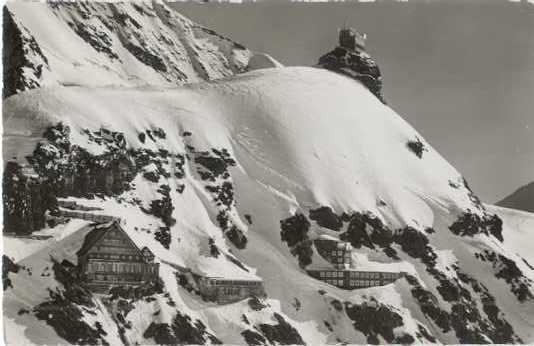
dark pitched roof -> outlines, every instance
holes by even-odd
[[[132,246],[136,249],[143,258],[145,258],[144,254],[138,246],[133,242],[129,236],[119,224],[119,220],[115,220],[109,223],[95,225],[93,230],[90,231],[85,237],[82,247],[78,251],[76,256],[82,256],[86,254],[100,239],[112,229],[116,229],[124,233]],[[151,251],[147,248],[150,252],[153,255]]]

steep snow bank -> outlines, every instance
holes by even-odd
[[[504,244],[514,251],[515,251],[532,265],[534,265],[534,253],[530,241],[534,236],[534,214],[518,210],[490,205],[486,205],[487,208],[498,215],[503,219],[503,232]]]

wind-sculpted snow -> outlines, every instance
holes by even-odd
[[[59,200],[73,201],[88,208],[99,207],[91,212],[116,216],[134,243],[149,247],[160,264],[160,285],[145,293],[84,294],[82,303],[52,270],[54,263],[76,265],[76,254],[88,230],[75,220],[39,232],[65,235],[25,255],[16,252],[18,270],[5,273],[10,283],[3,300],[8,342],[22,338],[27,343],[69,343],[73,337],[58,330],[67,317],[84,331],[82,341],[114,344],[187,343],[261,344],[406,343],[509,343],[534,341],[533,271],[507,236],[513,227],[507,217],[502,224],[495,211],[482,205],[460,175],[421,135],[357,81],[323,69],[294,67],[258,70],[224,80],[159,90],[110,88],[53,87],[23,92],[4,100],[4,159],[28,165],[25,158],[39,147],[68,145],[106,167],[117,157],[109,153],[123,152],[132,169],[120,188],[87,190],[88,194],[66,192]],[[356,270],[404,271],[403,278],[384,286],[345,291],[309,277],[304,269],[309,265],[327,265],[312,244],[322,234],[352,243]],[[221,305],[205,300],[187,278],[188,274],[244,279],[263,279],[267,297]],[[43,155],[39,164],[49,168],[64,162],[72,152],[65,150],[55,155]],[[420,157],[406,147],[408,142],[418,138],[425,148]],[[67,129],[64,142],[43,134],[57,128]],[[52,301],[67,308],[61,313],[42,314]]]

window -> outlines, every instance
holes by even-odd
[[[325,277],[325,273],[324,272],[320,272],[320,277],[323,278]]]

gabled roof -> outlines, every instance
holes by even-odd
[[[110,222],[102,224],[95,225],[93,230],[90,231],[85,237],[82,247],[76,253],[79,257],[84,255],[101,239],[110,231],[114,229],[119,231],[123,233],[126,237],[131,246],[135,248],[140,255],[144,258],[145,257],[141,249],[133,242],[129,236],[120,225],[118,219]],[[147,248],[150,252],[153,255],[151,251]]]

